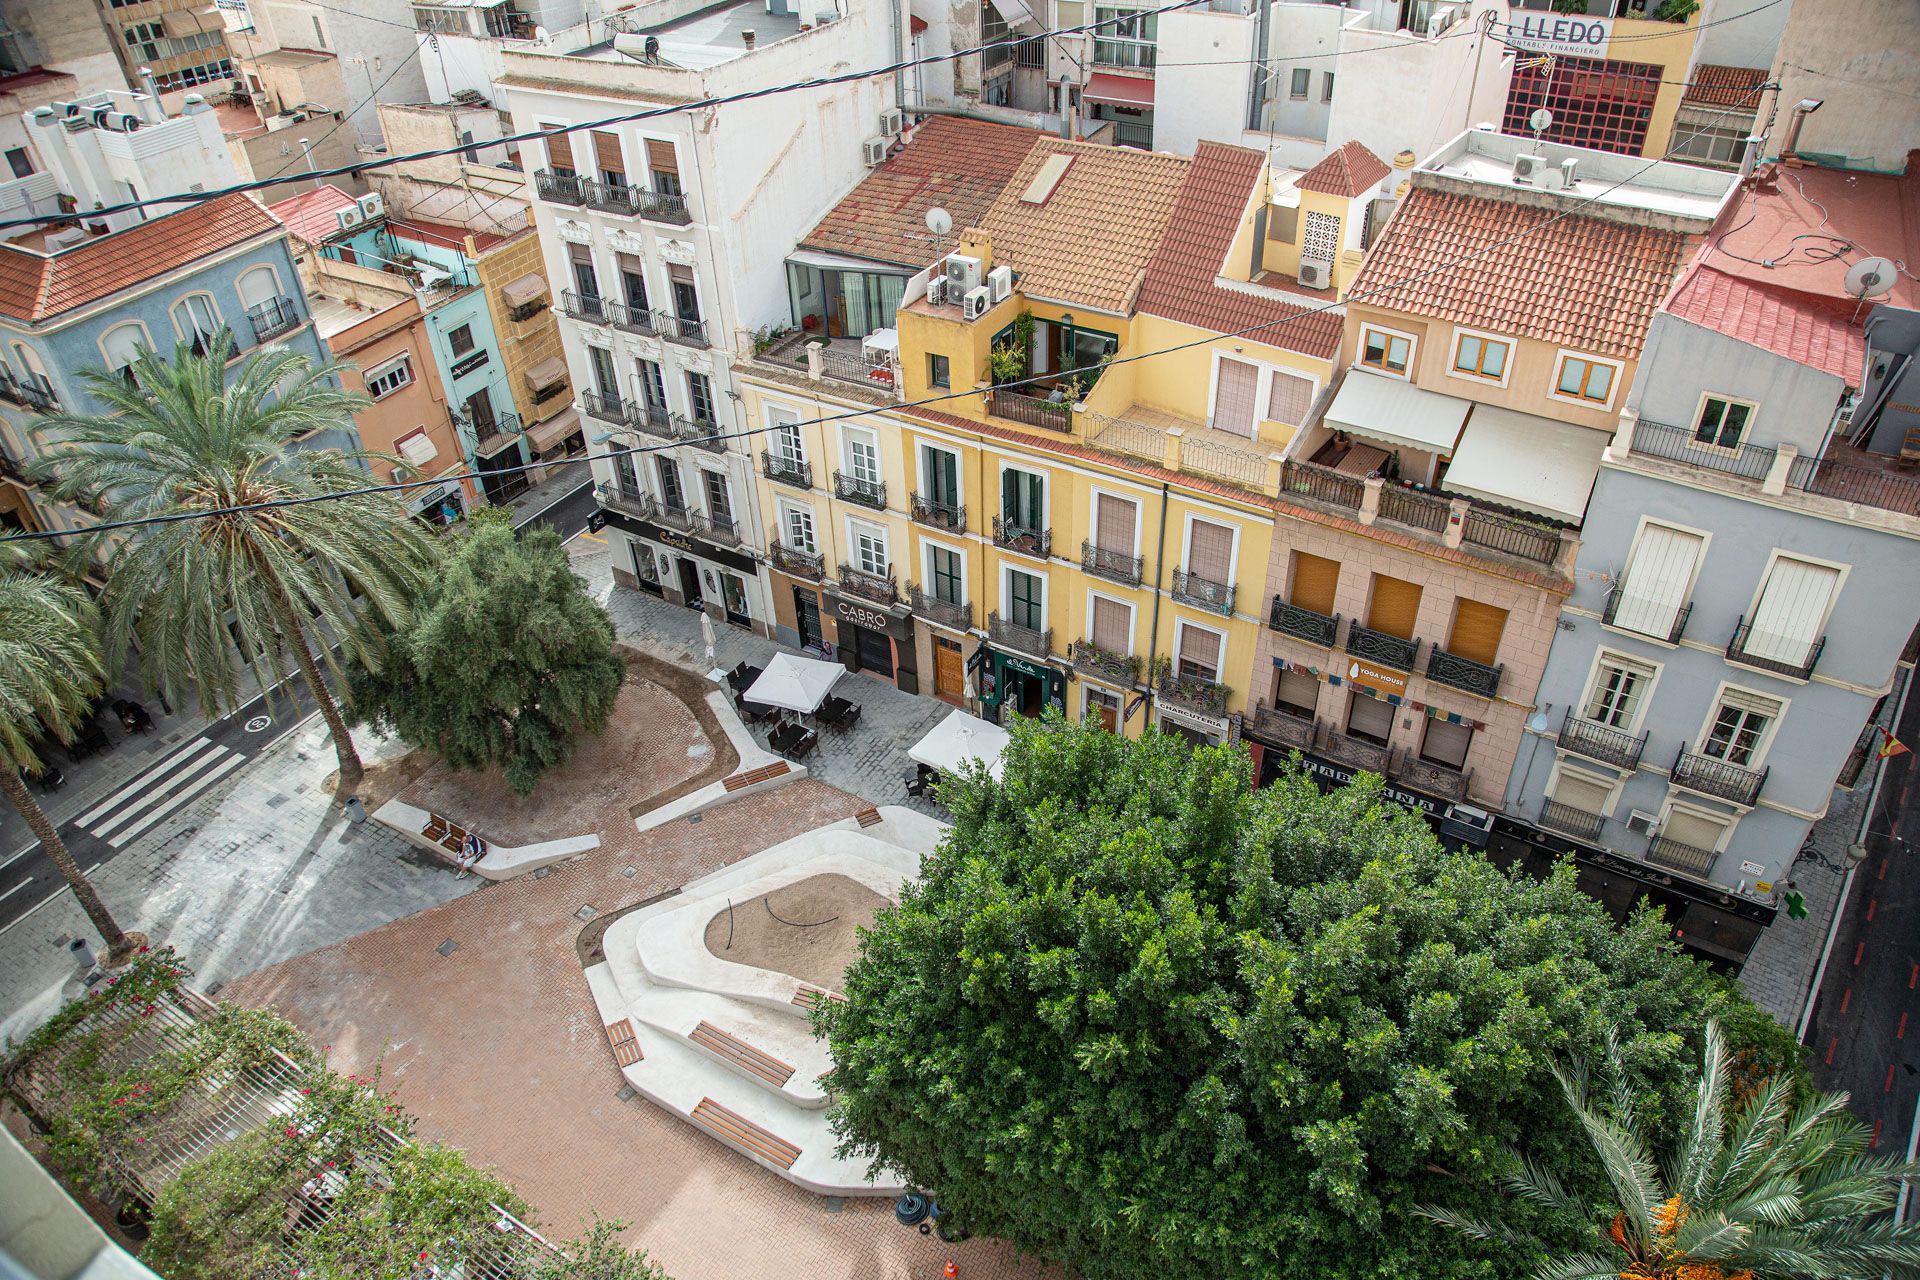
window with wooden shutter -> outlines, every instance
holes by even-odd
[[[1306,717],[1315,715],[1321,683],[1315,677],[1286,668],[1277,669],[1274,690],[1274,704],[1276,708],[1291,711]]]
[[[1131,654],[1131,610],[1123,603],[1095,595],[1093,599],[1092,620],[1092,640],[1094,645],[1111,653],[1126,655]]]
[[[1272,375],[1268,401],[1267,419],[1291,425],[1299,425],[1305,418],[1311,406],[1314,384],[1311,379],[1275,371]]]
[[[1494,665],[1509,611],[1463,598],[1457,601],[1451,633],[1445,648],[1449,653],[1489,666]]]
[[[1330,559],[1297,551],[1293,553],[1292,583],[1287,602],[1297,607],[1328,616],[1333,615],[1340,568],[1339,563]]]
[[[650,172],[678,176],[677,157],[674,143],[670,140],[647,139],[645,144]]]
[[[1393,708],[1389,703],[1357,691],[1350,696],[1346,733],[1384,746],[1387,742],[1393,726]]]
[[[1376,573],[1372,579],[1372,594],[1367,625],[1370,629],[1404,639],[1413,639],[1422,591],[1420,585]]]
[[[672,282],[691,286],[695,284],[695,279],[692,267],[687,265],[674,263],[668,265],[669,278]]]
[[[1645,525],[1629,560],[1612,621],[1614,626],[1663,639],[1670,637],[1690,591],[1705,540],[1699,535],[1660,524]]]
[[[552,134],[543,138],[550,171],[557,175],[568,176],[574,174],[571,134]],[[544,128],[557,126],[541,126]]]
[[[1190,625],[1181,625],[1179,644],[1179,671],[1181,675],[1192,676],[1209,681],[1218,680],[1221,640],[1217,633]]]
[[[1583,774],[1564,769],[1557,779],[1551,799],[1554,803],[1564,805],[1591,815],[1603,814],[1611,794],[1611,787]]]
[[[1833,567],[1782,557],[1774,561],[1754,611],[1744,647],[1745,654],[1795,667],[1805,665],[1824,627],[1829,607],[1839,585],[1840,571]]]
[[[1216,429],[1251,439],[1254,432],[1254,413],[1259,374],[1258,366],[1231,359],[1220,359],[1217,368],[1213,425]]]
[[[1671,809],[1659,835],[1666,841],[1710,853],[1717,851],[1728,825],[1689,810]]]
[[[603,180],[610,183],[621,184],[625,182],[626,169],[618,135],[610,132],[595,130],[591,134],[597,166]]]
[[[1100,549],[1128,556],[1135,554],[1135,541],[1137,518],[1137,503],[1107,494],[1099,494],[1096,498],[1095,545]]]
[[[1190,575],[1218,584],[1226,584],[1230,581],[1233,540],[1233,531],[1226,526],[1195,519],[1190,525],[1186,569]]]
[[[1466,725],[1429,717],[1419,753],[1423,760],[1448,768],[1458,770],[1463,768],[1473,735],[1473,729]]]

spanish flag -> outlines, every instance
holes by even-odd
[[[1890,731],[1883,727],[1880,729],[1883,739],[1883,744],[1878,753],[1878,758],[1885,759],[1909,752],[1910,748],[1891,735]]]

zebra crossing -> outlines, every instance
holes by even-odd
[[[75,818],[72,825],[117,850],[134,840],[244,763],[248,757],[202,735],[188,742],[89,811]]]

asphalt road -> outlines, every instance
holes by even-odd
[[[590,515],[596,508],[591,474],[582,479],[580,486],[543,509],[528,516],[516,523],[516,529],[525,529],[539,525],[555,529],[563,543],[585,529]]]
[[[1849,1092],[1853,1112],[1873,1127],[1875,1155],[1904,1156],[1911,1140],[1920,1093],[1920,1023],[1920,862],[1907,838],[1920,838],[1920,786],[1915,786],[1916,756],[1910,752],[1889,759],[1868,828],[1866,860],[1859,865],[1834,941],[1808,1033],[1816,1082],[1825,1090]],[[1920,744],[1920,696],[1909,699],[1896,736],[1909,746]],[[1834,874],[1814,867],[1803,874]]]

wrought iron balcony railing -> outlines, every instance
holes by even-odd
[[[1558,742],[1563,749],[1624,769],[1637,768],[1647,742],[1646,733],[1636,736],[1616,728],[1575,716],[1570,707],[1563,718],[1563,725]]]
[[[1647,854],[1647,861],[1692,875],[1704,877],[1708,874],[1717,856],[1714,851],[1680,843],[1663,836],[1657,836],[1650,842]]]
[[[1489,665],[1448,652],[1436,644],[1429,647],[1426,675],[1429,679],[1489,699],[1497,696],[1504,669],[1504,665]]]
[[[1729,661],[1794,679],[1809,680],[1824,648],[1825,637],[1821,636],[1805,646],[1799,660],[1762,655],[1752,652],[1752,626],[1742,615],[1726,648],[1726,656]]]
[[[577,206],[583,204],[586,198],[585,180],[575,173],[560,173],[543,169],[534,173],[536,197],[546,202]]]
[[[916,493],[910,496],[911,517],[914,521],[939,529],[950,531],[963,531],[966,526],[965,505],[941,502]]]
[[[630,404],[617,396],[607,396],[595,391],[582,391],[581,396],[582,411],[592,418],[615,424],[626,425],[630,420]]]
[[[41,375],[30,372],[17,377],[7,373],[0,373],[0,398],[33,410],[45,412],[55,407],[56,401],[50,381]]]
[[[835,495],[842,499],[879,510],[887,508],[885,481],[867,479],[836,470],[834,474]]]
[[[1683,745],[1677,754],[1671,776],[1675,785],[1749,808],[1755,804],[1768,776],[1769,769],[1753,770],[1728,761],[1694,752]]]
[[[1128,687],[1137,683],[1141,668],[1141,660],[1138,656],[1124,655],[1101,647],[1090,640],[1073,641],[1069,649],[1069,662],[1078,670],[1097,679]]]
[[[1543,803],[1540,820],[1541,826],[1584,841],[1596,841],[1604,822],[1603,816],[1565,804],[1549,800]]]
[[[764,450],[761,455],[763,474],[769,479],[802,489],[811,489],[811,464],[804,460]]]
[[[1051,533],[1049,529],[1024,526],[1008,520],[1002,515],[994,518],[993,533],[995,545],[1001,548],[1045,560],[1051,557]]]
[[[297,327],[304,318],[291,298],[283,296],[254,305],[245,312],[257,342],[264,343]]]
[[[1268,623],[1270,629],[1316,644],[1331,648],[1337,643],[1340,615],[1326,615],[1290,604],[1277,595],[1272,600]]]
[[[989,613],[989,634],[992,641],[998,645],[1044,659],[1051,653],[1052,629],[1039,630],[1003,618],[996,613]]]
[[[604,305],[608,319],[614,327],[625,331],[646,335],[655,333],[654,313],[643,306],[636,306],[630,303],[607,301]]]
[[[581,182],[582,195],[585,204],[598,210],[630,216],[637,212],[639,195],[644,194],[641,188],[627,184],[588,179]]]
[[[1163,669],[1155,682],[1155,687],[1161,700],[1199,715],[1216,718],[1223,715],[1230,692],[1228,685],[1198,675],[1180,674],[1170,669]]]
[[[672,433],[675,438],[712,452],[725,452],[727,442],[718,424],[708,419],[677,414],[670,415]]]
[[[787,545],[778,540],[769,543],[768,554],[769,563],[775,568],[790,575],[818,581],[824,579],[824,556],[817,551],[808,551]]]
[[[1138,586],[1142,579],[1144,563],[1143,557],[1096,546],[1092,541],[1083,541],[1082,566],[1085,573],[1131,586]]]
[[[1315,725],[1311,717],[1266,704],[1257,704],[1252,710],[1253,733],[1264,742],[1305,752],[1314,749]]]
[[[692,219],[684,196],[660,192],[636,190],[633,212],[644,219],[675,225],[688,225]]]
[[[1462,801],[1466,799],[1473,776],[1473,770],[1453,767],[1404,753],[1393,775],[1410,788],[1451,801]]]
[[[1321,735],[1318,753],[1337,763],[1383,776],[1389,772],[1392,754],[1388,747],[1353,735],[1327,729]]]
[[[653,403],[624,401],[629,424],[644,433],[665,439],[674,439],[675,415],[662,405]]]
[[[587,294],[564,289],[561,293],[562,311],[570,317],[587,323],[604,324],[610,320],[609,305],[599,294]]]
[[[600,506],[618,510],[642,518],[651,518],[653,508],[651,496],[639,489],[625,485],[616,480],[597,485],[595,492]]]
[[[1234,611],[1236,588],[1233,584],[1218,582],[1184,570],[1175,570],[1173,577],[1171,594],[1176,601],[1231,617]]]
[[[876,573],[860,569],[843,562],[838,567],[839,586],[842,592],[886,605],[892,605],[898,601],[898,590],[890,564],[885,573]]]
[[[912,612],[935,623],[957,630],[968,630],[972,624],[971,604],[967,602],[950,602],[923,591],[916,585],[909,588],[909,601]]]
[[[654,311],[653,316],[654,330],[663,338],[678,344],[698,348],[710,346],[704,321],[698,318],[685,318],[666,311]]]
[[[1679,607],[1665,631],[1649,630],[1645,622],[1630,611],[1628,620],[1622,623],[1618,616],[1622,605],[1626,600],[1623,583],[1617,583],[1609,591],[1603,611],[1603,623],[1663,640],[1670,644],[1678,644],[1685,630],[1692,607],[1690,600]]]
[[[1415,667],[1420,641],[1416,638],[1404,638],[1371,628],[1354,621],[1348,625],[1345,650],[1356,657],[1378,662],[1403,671],[1411,671]]]

